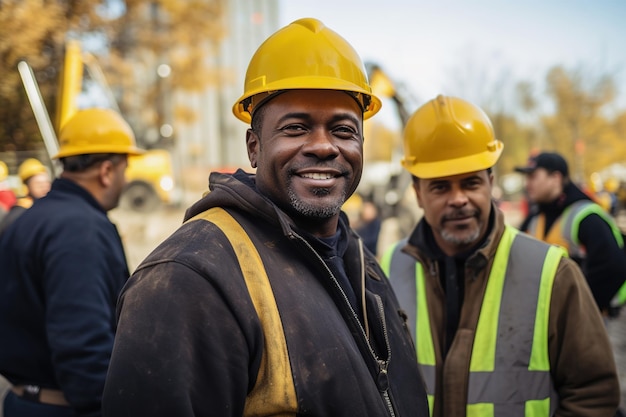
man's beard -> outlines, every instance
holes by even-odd
[[[463,246],[471,244],[475,242],[479,239],[480,235],[481,226],[479,218],[480,213],[476,212],[471,214],[477,219],[477,225],[474,230],[468,232],[468,229],[460,229],[459,231],[464,233],[460,238],[459,233],[454,233],[442,227],[441,237],[446,241],[455,245],[459,246]],[[458,211],[455,216],[450,216],[450,218],[456,218],[465,216],[470,213],[464,213],[463,210]]]
[[[291,205],[296,212],[302,216],[323,219],[327,219],[337,215],[340,211],[342,206],[346,199],[346,195],[345,191],[342,192],[341,197],[337,199],[329,205],[317,205],[305,203],[302,199],[297,196],[291,187],[288,187],[288,195]],[[322,197],[329,194],[329,190],[324,188],[314,188],[313,193],[317,196]]]
[[[474,231],[469,234],[467,234],[462,237],[457,236],[457,235],[447,231],[446,229],[442,230],[441,237],[446,241],[455,245],[459,246],[463,246],[471,244],[475,242],[480,236],[480,230],[477,226]]]

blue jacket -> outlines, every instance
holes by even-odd
[[[115,322],[115,306],[117,297],[129,275],[127,264],[120,236],[102,208],[89,192],[68,179],[56,179],[48,195],[37,202],[5,230],[0,240],[0,331],[2,340],[0,347],[0,373],[16,384],[32,384],[63,391],[66,398],[80,416],[99,416],[101,397],[114,338]]]

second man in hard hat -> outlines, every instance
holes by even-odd
[[[185,223],[138,266],[120,298],[118,329],[102,409],[106,417],[131,416],[171,417],[210,416],[427,416],[426,398],[415,356],[415,351],[396,298],[378,264],[349,225],[340,207],[358,186],[363,166],[363,120],[378,112],[380,101],[372,95],[361,59],[347,41],[318,21],[310,18],[295,21],[274,34],[260,46],[249,65],[242,97],[234,105],[234,115],[251,126],[246,135],[247,153],[255,175],[240,170],[233,174],[212,173],[209,180],[210,193],[187,210]]]
[[[503,149],[503,143],[496,139],[490,120],[478,106],[456,97],[439,96],[420,107],[411,117],[404,132],[404,168],[412,174],[415,193],[424,215],[408,238],[396,244],[385,253],[382,263],[409,318],[410,328],[415,338],[418,361],[427,386],[432,417],[560,416],[613,417],[619,403],[620,391],[612,352],[602,319],[580,269],[560,248],[539,241],[505,224],[503,214],[492,200],[493,169]]]
[[[38,200],[7,229],[0,239],[0,334],[2,338],[0,352],[0,386],[10,384],[4,400],[4,417],[29,416],[99,416],[106,373],[114,339],[116,300],[129,274],[123,246],[115,225],[108,219],[107,212],[116,207],[125,183],[126,156],[140,153],[130,126],[114,111],[102,109],[90,109],[77,112],[60,131],[60,151],[55,157],[61,160],[63,171],[46,197]]]

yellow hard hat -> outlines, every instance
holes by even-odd
[[[244,86],[244,93],[233,106],[233,113],[239,119],[247,123],[251,123],[251,116],[253,109],[276,92],[293,89],[324,89],[351,92],[364,108],[364,120],[378,112],[381,107],[381,100],[373,95],[364,66],[358,54],[346,40],[318,20],[311,18],[302,18],[279,30],[271,36],[257,49],[248,66]]]
[[[110,109],[92,108],[79,111],[68,120],[61,130],[59,138],[60,150],[53,158],[60,158],[82,154],[111,153],[134,155],[143,154],[145,151],[137,147],[133,131],[126,121],[116,112]]]
[[[0,182],[5,180],[8,176],[9,171],[8,168],[8,167],[4,161],[0,161]]]
[[[620,182],[617,178],[613,177],[609,177],[605,182],[604,185],[604,189],[608,192],[612,193],[616,193],[619,190],[620,186]]]
[[[33,176],[38,174],[47,173],[49,172],[44,165],[38,160],[34,158],[29,158],[20,164],[18,171],[18,175],[22,182],[24,183]]]
[[[458,98],[439,95],[416,110],[408,121],[404,131],[404,155],[402,166],[412,174],[420,178],[435,178],[455,175],[490,168],[498,161],[503,149],[503,143],[495,138],[492,125],[488,117],[478,106]]]

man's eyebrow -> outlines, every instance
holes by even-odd
[[[341,113],[334,115],[330,118],[330,122],[336,122],[342,120],[349,120],[355,124],[356,126],[360,126],[361,120],[357,117],[351,113],[347,112],[345,113]],[[304,120],[309,121],[312,119],[310,113],[302,112],[290,112],[292,113],[287,113],[278,119],[279,123],[291,118]]]
[[[299,119],[310,120],[311,118],[310,114],[305,112],[290,112],[292,113],[287,113],[278,119],[278,122],[282,122],[288,119],[292,118]]]
[[[361,120],[356,117],[351,113],[347,112],[345,113],[340,113],[332,117],[331,120],[333,122],[343,120],[347,120],[345,119],[352,121],[355,125],[359,126],[361,122]]]
[[[449,180],[441,179],[434,179],[436,180],[431,180],[429,183],[429,185],[444,185],[449,183],[450,182]]]
[[[475,180],[477,179],[482,181],[483,179],[484,178],[477,174],[474,174],[476,175],[472,175],[464,178],[460,181],[466,182],[464,181],[470,181]]]

